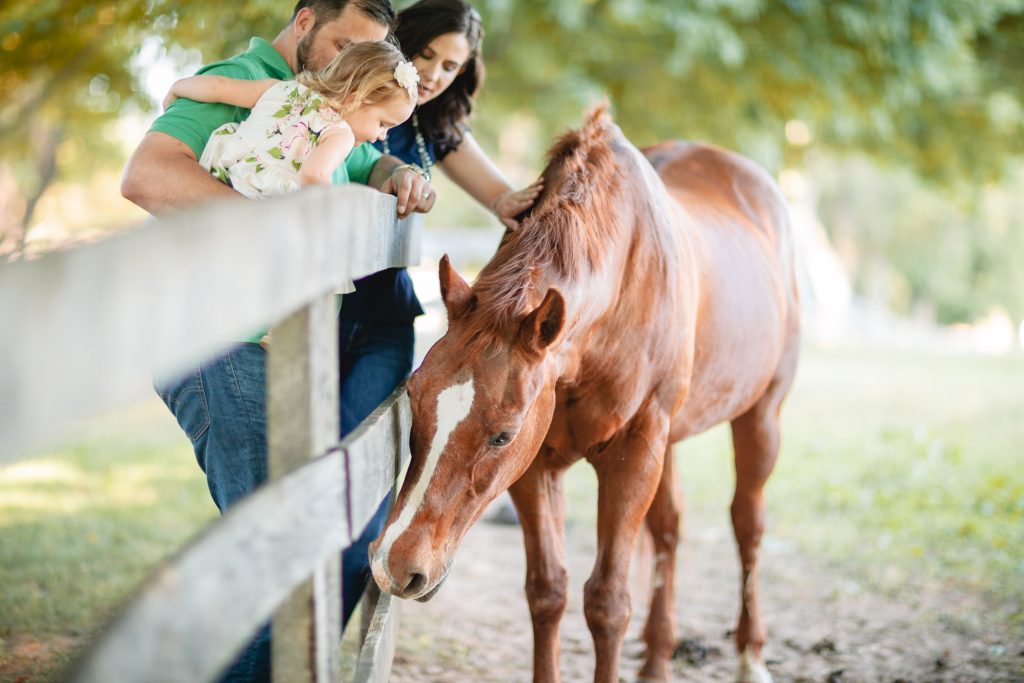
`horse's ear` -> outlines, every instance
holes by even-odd
[[[449,321],[454,320],[467,309],[472,300],[472,293],[468,284],[454,269],[451,265],[448,255],[446,253],[442,258],[439,265],[439,275],[441,296],[447,310]]]
[[[541,304],[521,321],[518,338],[520,343],[529,353],[538,355],[557,340],[563,329],[565,322],[565,303],[564,298],[556,288],[550,288]]]

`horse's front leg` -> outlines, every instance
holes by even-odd
[[[527,564],[525,589],[531,613],[534,636],[534,659],[533,666],[535,683],[556,683],[560,681],[559,658],[559,624],[567,602],[567,573],[564,566],[564,497],[562,489],[563,469],[547,469],[546,451],[542,450],[529,469],[509,490],[518,512],[523,533]]]
[[[653,539],[654,567],[654,588],[652,592],[649,613],[642,637],[647,647],[645,661],[638,675],[638,683],[666,682],[670,680],[669,662],[675,648],[675,636],[677,623],[675,613],[674,573],[682,504],[682,494],[673,473],[672,449],[670,444],[666,449],[662,475],[659,481],[656,494],[647,513],[646,524]]]
[[[596,564],[584,590],[584,613],[594,640],[596,660],[594,683],[617,683],[621,648],[631,613],[628,579],[632,550],[646,513],[654,497],[662,471],[668,428],[668,416],[641,413],[622,430],[601,453],[591,458],[598,477],[598,543]]]

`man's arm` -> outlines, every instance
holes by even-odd
[[[436,200],[436,194],[427,180],[418,173],[408,168],[402,169],[397,168],[404,165],[400,159],[386,154],[376,162],[370,174],[368,184],[387,194],[394,194],[398,200],[398,217],[404,218],[414,211],[425,213],[432,208]]]
[[[157,214],[219,198],[237,197],[242,196],[215,178],[199,164],[194,152],[189,146],[170,135],[152,130],[146,134],[127,164],[121,182],[122,195],[151,214]]]

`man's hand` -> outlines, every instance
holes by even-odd
[[[398,218],[405,218],[414,211],[425,213],[431,210],[436,200],[436,193],[428,182],[421,174],[410,168],[397,167],[380,188],[382,192],[396,196],[398,200]]]

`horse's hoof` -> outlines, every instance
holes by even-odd
[[[740,662],[736,680],[737,683],[772,683],[772,678],[765,665],[753,654],[749,650],[745,650],[740,656]]]

